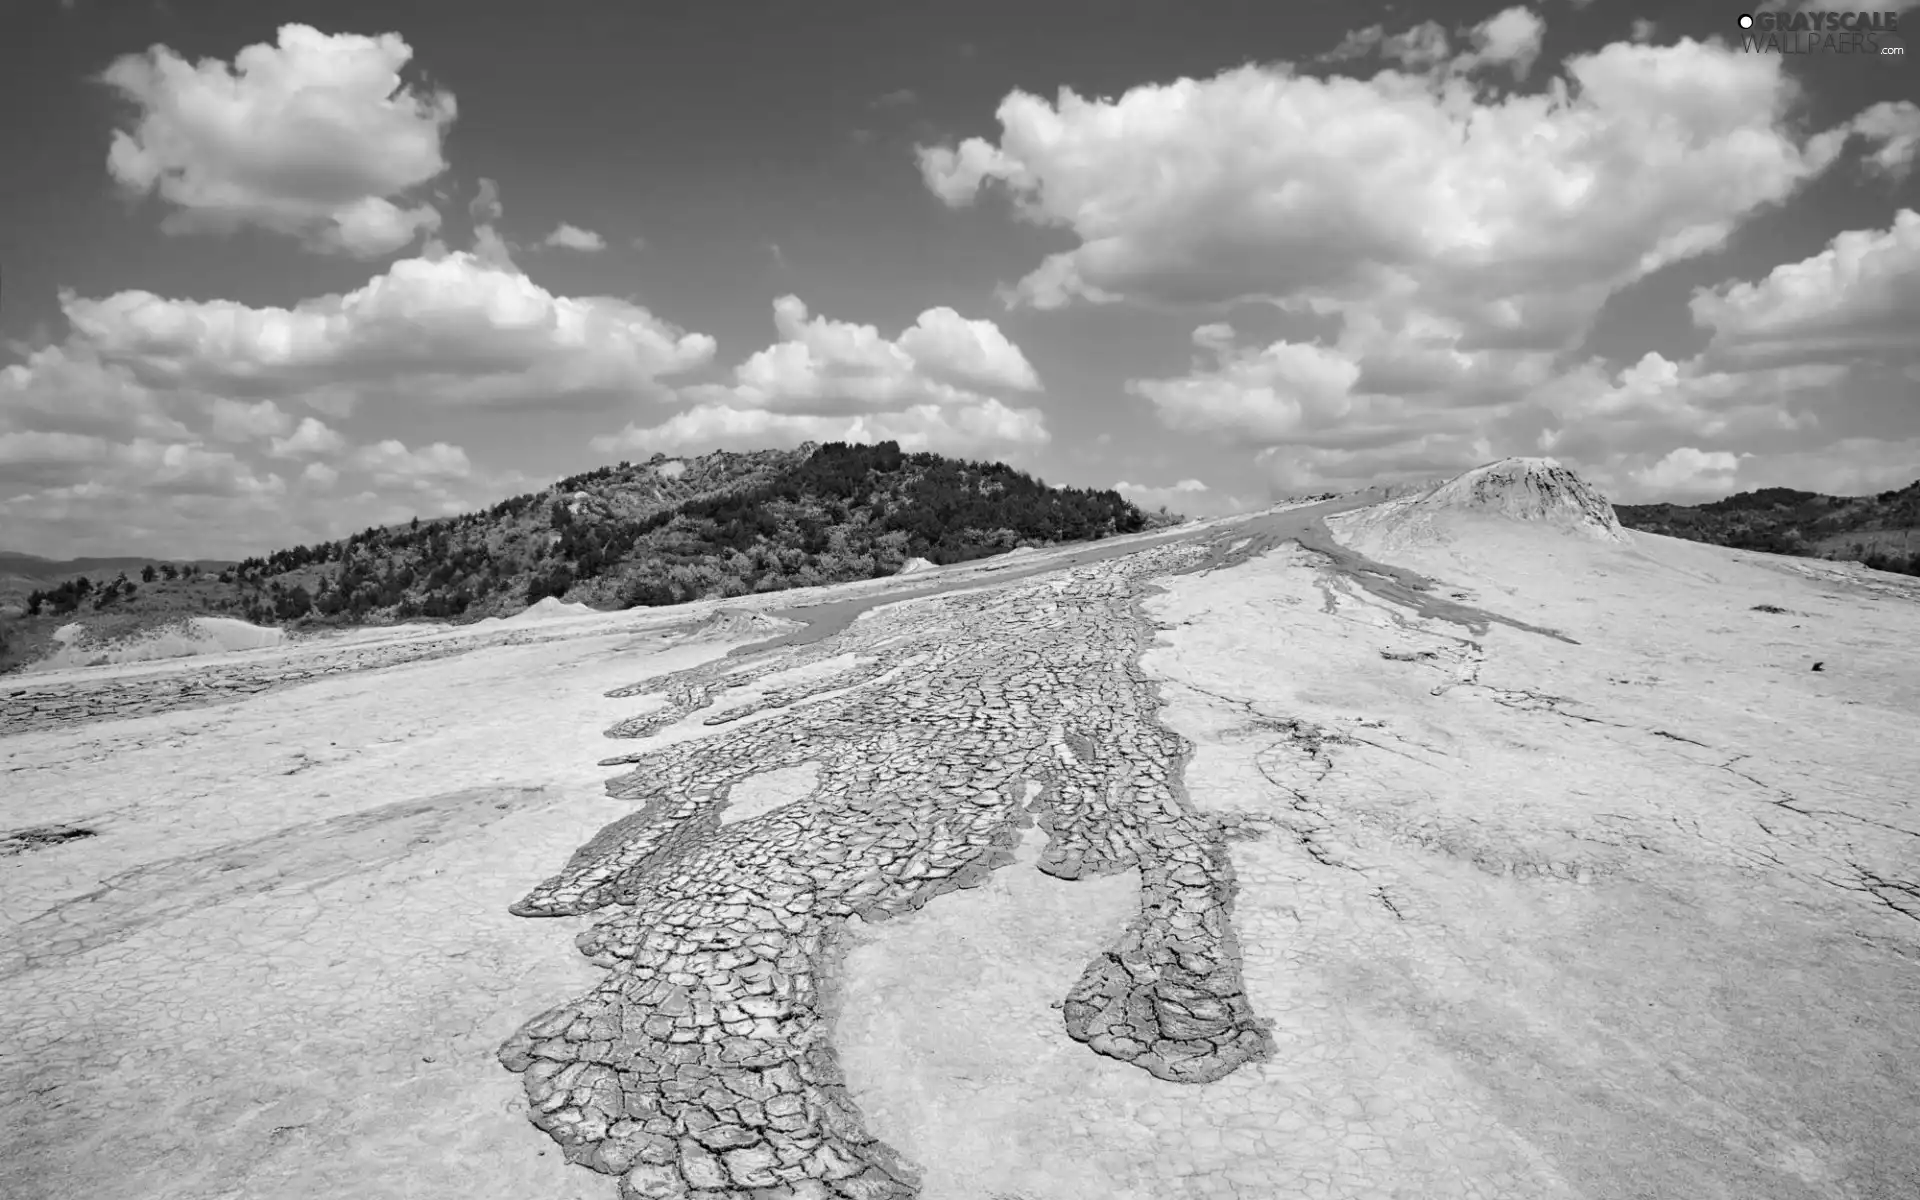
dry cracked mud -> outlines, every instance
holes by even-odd
[[[1272,1052],[1270,1036],[1245,996],[1231,914],[1234,885],[1223,826],[1192,809],[1179,780],[1187,747],[1155,721],[1158,697],[1136,662],[1153,632],[1136,608],[1152,578],[1200,562],[1197,550],[1181,546],[1070,570],[1046,582],[877,609],[842,634],[798,651],[704,665],[618,694],[662,694],[668,704],[609,733],[640,738],[700,713],[729,691],[851,654],[857,661],[808,683],[777,688],[704,719],[730,732],[609,761],[635,763],[608,791],[641,807],[599,834],[512,910],[525,917],[610,911],[578,944],[609,976],[587,996],[534,1018],[501,1049],[502,1062],[523,1076],[533,1119],[574,1161],[620,1178],[625,1196],[913,1196],[917,1179],[905,1159],[871,1135],[847,1093],[826,1023],[837,929],[851,916],[871,922],[912,911],[1012,863],[1023,826],[1036,822],[1047,838],[1038,869],[1065,880],[1137,870],[1141,881],[1138,915],[1082,972],[1062,1003],[1065,1035],[1162,1079],[1205,1084]],[[731,791],[749,778],[809,763],[819,770],[808,794],[747,821],[722,824]]]
[[[1462,528],[1447,542],[1395,545],[1322,506],[749,604],[591,617],[0,683],[0,1005],[0,1196],[362,1197],[1040,1200],[1684,1197],[1885,1200],[1919,1176],[1920,1004],[1920,834],[1910,791],[1920,752],[1902,733],[1920,701],[1920,596],[1882,579],[1643,537],[1595,548],[1515,525]]]

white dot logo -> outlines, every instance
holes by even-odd
[[[1755,23],[1753,15],[1743,14],[1738,19],[1738,24],[1741,29],[1751,29]]]

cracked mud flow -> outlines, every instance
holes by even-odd
[[[870,1135],[846,1090],[830,1035],[837,933],[849,916],[872,921],[906,913],[1011,863],[1023,827],[1036,823],[1048,835],[1039,869],[1067,880],[1139,868],[1142,888],[1137,916],[1073,983],[1062,1004],[1066,1035],[1165,1080],[1207,1083],[1273,1051],[1266,1024],[1248,1006],[1231,918],[1234,889],[1225,827],[1189,806],[1179,780],[1188,747],[1156,721],[1159,698],[1137,664],[1154,631],[1137,606],[1154,578],[1202,562],[1204,547],[1157,548],[990,593],[957,593],[873,611],[836,636],[799,648],[718,661],[611,695],[664,694],[667,707],[610,729],[609,736],[648,737],[771,675],[813,666],[813,682],[775,687],[703,719],[720,732],[606,762],[636,764],[607,789],[642,806],[597,834],[554,876],[512,907],[521,916],[600,914],[578,945],[608,976],[586,996],[530,1020],[499,1050],[503,1064],[522,1075],[533,1120],[577,1163],[620,1177],[623,1197],[908,1197],[918,1193],[912,1167]],[[730,790],[763,771],[817,763],[813,792],[776,810],[722,826]],[[852,653],[852,665],[823,675],[820,668]]]

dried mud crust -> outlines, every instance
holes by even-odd
[[[1192,563],[1200,550],[1155,548],[994,592],[968,592],[877,610],[832,639],[746,661],[722,660],[614,693],[664,695],[667,707],[612,731],[637,737],[657,731],[766,676],[856,652],[856,666],[761,698],[756,719],[732,722],[706,737],[608,761],[636,765],[607,789],[641,806],[597,835],[512,910],[522,916],[599,914],[577,945],[608,974],[589,994],[528,1021],[499,1051],[504,1065],[522,1075],[533,1119],[575,1162],[621,1178],[622,1197],[911,1197],[919,1191],[912,1167],[866,1132],[831,1045],[832,979],[844,922],[902,915],[1011,863],[1024,826],[1037,823],[1047,836],[1039,869],[1066,880],[1137,868],[1143,885],[1138,915],[1066,992],[1063,1031],[1095,1051],[1172,1081],[1206,1083],[1272,1053],[1272,1038],[1248,1005],[1230,919],[1234,887],[1223,826],[1193,809],[1179,782],[1189,747],[1157,722],[1158,695],[1136,664],[1154,634],[1137,605],[1155,578]],[[730,790],[750,775],[815,762],[818,782],[809,796],[752,819],[721,825]]]

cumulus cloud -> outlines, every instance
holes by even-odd
[[[1715,495],[1729,493],[1741,456],[1729,451],[1704,452],[1688,446],[1674,449],[1649,466],[1631,472],[1632,481],[1646,491],[1667,494]]]
[[[300,238],[312,250],[368,257],[390,254],[440,225],[437,209],[406,197],[444,171],[443,139],[457,112],[452,93],[403,83],[399,72],[414,52],[398,35],[324,34],[308,26],[291,24],[279,28],[276,44],[253,44],[236,53],[231,64],[211,58],[193,64],[163,45],[118,58],[101,78],[136,109],[131,126],[115,132],[107,159],[110,175],[132,193],[156,195],[173,208],[164,226],[174,232],[226,231],[249,225]]]
[[[1475,26],[1470,34],[1474,50],[1462,65],[1502,65],[1510,69],[1515,79],[1525,79],[1540,54],[1545,27],[1545,21],[1526,7],[1516,6],[1502,11]]]
[[[600,450],[748,444],[755,440],[899,440],[903,446],[960,450],[1037,444],[1048,438],[1039,410],[1010,408],[996,393],[1037,393],[1042,385],[1030,362],[991,320],[967,319],[948,307],[929,309],[897,337],[887,338],[877,327],[811,315],[799,297],[787,294],[774,301],[774,320],[781,340],[749,357],[734,369],[732,383],[684,387],[678,394],[694,406],[656,428],[632,427],[594,444]]]
[[[347,446],[346,438],[317,418],[308,417],[301,420],[297,428],[288,436],[275,436],[270,439],[270,452],[276,457],[298,457],[336,454]]]
[[[1177,429],[1220,432],[1262,440],[1280,440],[1305,430],[1343,424],[1354,416],[1353,387],[1360,375],[1359,366],[1338,351],[1320,345],[1280,341],[1263,348],[1236,348],[1229,326],[1214,324],[1196,329],[1194,339],[1202,353],[1192,373],[1179,378],[1129,380],[1127,390],[1154,403],[1166,425]]]
[[[607,243],[601,234],[563,222],[543,239],[542,245],[584,252],[597,252],[606,248]]]
[[[1214,303],[1268,296],[1340,309],[1360,304],[1418,306],[1451,317],[1473,337],[1565,336],[1591,317],[1612,291],[1667,264],[1716,248],[1744,217],[1783,200],[1836,159],[1850,134],[1888,143],[1879,123],[1802,135],[1790,118],[1797,89],[1776,56],[1739,54],[1723,45],[1682,40],[1673,46],[1612,45],[1571,59],[1544,93],[1488,97],[1456,73],[1384,71],[1368,80],[1303,76],[1286,65],[1241,67],[1207,79],[1138,86],[1115,100],[1087,100],[1065,89],[1054,102],[1016,90],[999,105],[1000,136],[920,151],[926,185],[950,205],[970,202],[987,183],[998,183],[1028,220],[1073,231],[1082,244],[1039,265],[1015,289],[1022,302],[1052,308],[1076,299],[1131,298]],[[1524,43],[1504,32],[1486,50],[1518,54]]]
[[[222,394],[238,390],[306,403],[324,412],[346,413],[366,398],[461,405],[542,405],[567,396],[595,395],[615,399],[662,390],[658,379],[707,363],[717,348],[711,336],[683,331],[633,303],[610,297],[565,297],[548,292],[524,275],[458,251],[437,259],[402,259],[355,291],[303,301],[290,308],[248,306],[237,302],[170,299],[139,290],[93,299],[63,294],[66,317],[87,348],[145,386],[188,387]]]
[[[775,323],[782,340],[752,355],[735,369],[733,384],[684,389],[687,398],[756,408],[887,409],[923,402],[938,405],[964,404],[982,399],[977,388],[1036,391],[1040,380],[1020,350],[989,320],[967,320],[948,307],[927,310],[895,340],[884,337],[875,326],[811,316],[799,297],[787,294],[774,302]]]
[[[1390,36],[1382,27],[1354,33],[1326,61],[1379,57],[1389,65],[1364,79],[1305,73],[1287,64],[1246,66],[1205,78],[1143,84],[1109,100],[1010,92],[998,107],[999,136],[919,149],[925,186],[951,207],[1001,194],[1021,221],[1072,233],[1078,245],[1047,257],[1007,291],[1009,302],[1038,308],[1134,302],[1214,313],[1250,300],[1314,319],[1324,333],[1246,346],[1217,319],[1195,330],[1196,354],[1185,374],[1130,379],[1125,386],[1167,425],[1259,451],[1276,491],[1309,491],[1461,469],[1502,454],[1552,452],[1600,463],[1686,445],[1711,455],[1746,436],[1771,449],[1825,432],[1839,382],[1852,384],[1866,348],[1897,362],[1890,331],[1913,328],[1906,219],[1884,234],[1861,234],[1775,280],[1716,288],[1695,302],[1696,317],[1717,343],[1706,360],[1573,361],[1609,299],[1658,271],[1723,248],[1742,223],[1793,198],[1857,147],[1869,169],[1897,177],[1920,148],[1920,110],[1905,102],[1879,104],[1825,129],[1804,121],[1799,87],[1776,56],[1744,54],[1723,42],[1617,43],[1566,59],[1538,91],[1502,91],[1499,75],[1537,72],[1545,25],[1533,11],[1512,7],[1457,35],[1432,22]]]
[[[1887,229],[1846,231],[1835,236],[1823,251],[1805,260],[1780,265],[1759,282],[1732,281],[1696,292],[1690,304],[1694,320],[1713,334],[1708,350],[1718,359],[1749,364],[1782,361],[1843,361],[1864,356],[1893,356],[1909,362],[1920,358],[1920,212],[1902,208]]]
[[[1162,487],[1118,481],[1111,488],[1143,510],[1165,509],[1188,517],[1206,517],[1244,512],[1259,506],[1255,500],[1215,491],[1201,480],[1190,478]]]
[[[351,463],[379,484],[387,487],[400,486],[427,489],[440,482],[462,479],[471,474],[472,467],[463,449],[443,442],[436,442],[414,451],[396,439],[387,439],[360,448],[352,454]]]
[[[69,334],[0,369],[0,522],[12,547],[60,555],[144,547],[155,553],[226,555],[339,535],[342,529],[475,507],[507,490],[509,473],[480,469],[457,444],[359,440],[314,413],[345,420],[366,407],[586,404],[672,397],[661,377],[707,363],[715,352],[713,338],[681,330],[624,300],[553,295],[518,272],[463,253],[399,261],[358,289],[281,308],[170,298],[136,290],[95,298],[62,294]]]

